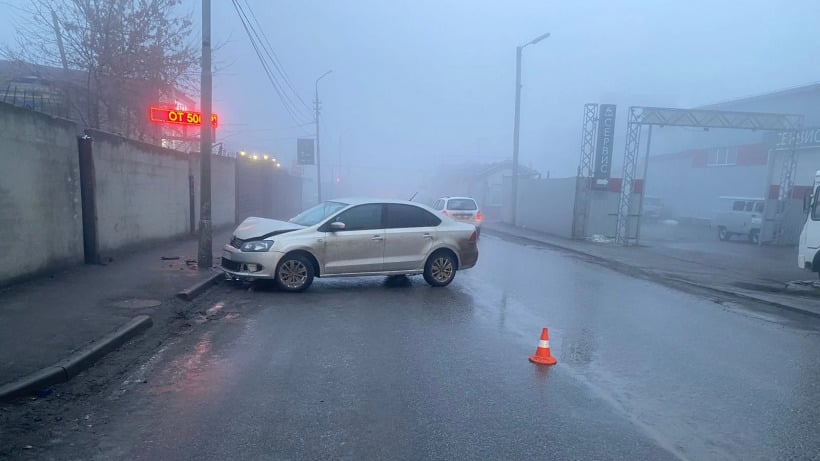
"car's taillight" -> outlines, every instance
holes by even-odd
[[[481,212],[479,211],[477,214],[475,220],[481,222],[483,220],[483,216]]]
[[[470,242],[476,242],[477,238],[477,233],[478,232],[474,231],[469,239]]]

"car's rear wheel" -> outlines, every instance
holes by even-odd
[[[426,263],[423,275],[426,282],[434,287],[442,287],[451,283],[455,276],[457,263],[455,256],[450,251],[438,251],[429,257]]]
[[[277,266],[275,276],[275,280],[278,287],[284,291],[295,292],[303,291],[311,285],[315,276],[313,266],[306,256],[298,254],[287,255],[281,259]]]
[[[721,226],[718,230],[718,236],[721,241],[725,241],[730,239],[730,235],[726,228]]]

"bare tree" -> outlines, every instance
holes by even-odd
[[[17,48],[4,50],[7,56],[30,63],[63,68],[65,100],[72,103],[86,125],[144,138],[152,131],[147,119],[149,104],[163,100],[172,100],[176,92],[195,88],[199,54],[191,42],[192,26],[190,15],[177,15],[182,0],[31,0],[28,17],[17,24]]]

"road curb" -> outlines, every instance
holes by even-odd
[[[781,303],[777,301],[753,295],[724,288],[696,283],[688,280],[670,277],[668,280],[680,283],[726,295],[731,295],[736,297],[774,306],[782,309],[815,317],[820,318],[820,313],[810,310],[797,307],[793,305]]]
[[[191,301],[213,285],[219,282],[225,275],[220,271],[213,274],[206,279],[199,282],[186,289],[178,292],[176,296],[182,300]]]
[[[566,251],[573,254],[589,258],[595,262],[627,275],[633,276],[638,275],[657,281],[673,288],[679,288],[674,284],[682,284],[722,294],[766,304],[787,310],[815,317],[820,317],[819,313],[773,300],[723,288],[669,276],[646,270],[640,267],[613,259],[607,258],[557,243],[537,239],[532,237],[520,235],[502,229],[492,228],[484,228],[491,234],[506,236],[544,245],[556,249]]]
[[[149,315],[140,315],[133,318],[125,324],[91,344],[82,348],[56,364],[42,369],[10,383],[0,386],[0,400],[9,400],[60,383],[67,381],[92,365],[103,356],[120,346],[141,332],[152,326],[153,322]]]

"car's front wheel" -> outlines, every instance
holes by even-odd
[[[313,265],[305,256],[298,254],[284,256],[278,264],[275,275],[275,280],[278,287],[284,291],[295,292],[305,291],[312,283],[315,275]]]
[[[448,251],[438,251],[429,257],[426,263],[423,275],[426,282],[434,287],[442,287],[451,283],[455,276],[457,263],[454,255]]]

